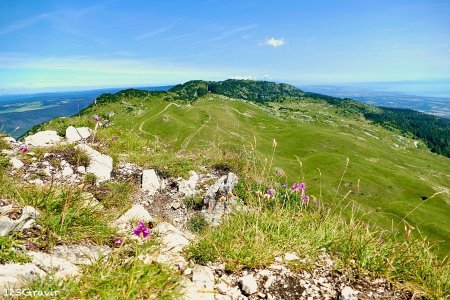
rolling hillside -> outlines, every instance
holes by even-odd
[[[401,236],[406,221],[434,241],[439,241],[441,254],[448,254],[450,249],[449,211],[450,201],[450,164],[448,158],[431,153],[423,141],[403,135],[394,126],[394,132],[369,121],[363,116],[370,114],[384,113],[382,109],[348,99],[339,101],[335,98],[304,93],[290,86],[271,83],[261,84],[250,81],[229,81],[214,83],[196,81],[176,86],[168,92],[154,92],[130,90],[100,96],[95,103],[82,111],[79,116],[55,119],[38,127],[58,129],[62,136],[67,125],[94,127],[93,115],[101,115],[103,127],[99,129],[97,137],[103,144],[102,151],[112,156],[116,162],[121,159],[162,170],[172,175],[184,174],[200,165],[219,165],[245,174],[242,162],[266,162],[267,167],[271,166],[269,175],[262,179],[265,185],[278,187],[284,182],[290,184],[305,179],[312,196],[329,204],[355,211],[358,216],[367,222],[388,229],[392,229]],[[276,144],[273,163],[270,164],[274,144]]]

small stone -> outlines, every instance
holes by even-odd
[[[200,283],[202,284],[206,287],[204,288],[213,289],[215,280],[214,275],[212,271],[209,267],[199,265],[195,265],[193,269],[193,273],[192,280],[195,283]]]
[[[215,288],[219,293],[223,294],[227,294],[228,290],[229,292],[230,287],[226,284],[223,282],[220,283],[215,286]]]
[[[269,300],[275,300],[275,299],[272,295],[268,293],[267,295],[266,293],[266,299]]]
[[[87,173],[86,172],[86,167],[82,166],[78,166],[77,168],[77,172],[83,174]]]
[[[358,298],[357,294],[359,293],[358,291],[354,290],[350,287],[349,286],[345,286],[341,291],[341,295],[343,300],[357,300]]]
[[[12,157],[10,160],[11,164],[14,169],[19,169],[23,167],[24,165],[24,163],[15,157]]]
[[[272,271],[265,269],[258,272],[258,274],[262,277],[268,277],[272,275]]]
[[[69,166],[65,166],[62,171],[62,175],[65,177],[69,177],[73,175],[74,173],[73,169]]]
[[[183,273],[184,275],[188,275],[192,274],[193,271],[192,268],[186,268]]]
[[[258,286],[256,281],[252,274],[250,274],[239,278],[239,282],[241,286],[242,291],[246,294],[249,295],[256,293],[258,289]]]
[[[176,210],[180,208],[181,207],[181,203],[178,201],[174,201],[171,206],[171,208],[175,209]]]
[[[125,228],[128,224],[129,226],[131,221],[139,221],[141,220],[145,222],[151,222],[154,220],[153,219],[149,213],[143,206],[139,204],[135,204],[126,212],[118,219],[113,223],[120,228]]]
[[[275,257],[274,261],[280,263],[284,260],[280,257]]]
[[[271,285],[272,285],[276,278],[275,276],[270,276],[266,281],[264,285],[264,286],[265,289],[269,289]]]
[[[285,253],[284,256],[284,260],[286,261],[290,261],[297,260],[300,258],[294,253]]]
[[[25,220],[23,219],[31,218],[35,219],[40,216],[40,214],[38,210],[31,206],[26,205],[22,210],[22,214],[20,218],[20,220]]]
[[[44,184],[43,180],[39,179],[32,179],[34,180],[30,180],[29,183],[32,184],[38,185],[40,186],[44,185]]]

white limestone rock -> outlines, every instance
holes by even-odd
[[[300,258],[294,253],[285,253],[284,256],[284,260],[286,261],[290,261],[297,260]]]
[[[73,169],[70,166],[66,165],[62,170],[62,176],[65,177],[69,177],[73,175],[74,173]]]
[[[12,157],[10,160],[11,164],[14,170],[15,169],[19,169],[23,167],[24,165],[24,163],[22,161],[15,157]]]
[[[154,220],[153,219],[149,213],[143,206],[139,204],[135,204],[126,212],[114,222],[114,225],[120,228],[120,229],[124,229],[128,227],[132,221],[136,221],[141,220],[145,222],[151,222]]]
[[[156,226],[153,230],[154,233],[160,235],[163,248],[163,252],[181,252],[185,246],[189,246],[190,242],[186,235],[171,224],[167,222],[162,222]]]
[[[143,170],[142,179],[142,189],[147,192],[148,192],[149,195],[153,195],[157,192],[160,187],[160,182],[158,177],[154,169],[150,169],[148,170]]]
[[[358,298],[358,291],[354,290],[350,287],[349,286],[345,286],[341,291],[341,296],[343,300],[357,300]]]
[[[5,137],[1,138],[6,142],[12,144],[17,142],[16,139],[15,139],[12,137],[6,136],[8,137]]]
[[[28,254],[32,257],[32,263],[36,265],[48,273],[53,274],[57,278],[63,279],[69,276],[77,276],[80,272],[79,268],[75,265],[67,260],[41,252],[30,251]]]
[[[95,175],[98,183],[109,180],[111,178],[111,174],[113,167],[113,161],[111,157],[107,155],[101,153],[93,149],[89,146],[84,144],[80,144],[75,146],[76,148],[81,150],[85,152],[89,156],[90,160],[89,165],[86,170],[87,173],[91,173]]]
[[[46,131],[42,131],[38,132],[33,135],[27,136],[25,139],[25,143],[36,147],[44,147],[53,145],[61,141],[61,137],[59,136],[58,135],[56,131],[48,130]]]
[[[62,245],[53,247],[52,255],[66,260],[70,262],[75,265],[90,265],[100,259],[108,256],[111,252],[111,248],[104,246],[88,245],[90,246],[82,245]]]
[[[6,216],[0,216],[0,236],[5,236],[9,234],[10,232],[14,230],[17,225],[17,221],[13,220]]]
[[[250,275],[243,276],[239,278],[239,282],[241,286],[242,291],[246,294],[249,295],[256,293],[258,289],[257,281],[255,279],[252,274],[248,274]]]
[[[79,127],[69,126],[66,130],[65,136],[66,136],[67,141],[71,143],[79,141],[86,139],[90,137],[92,131],[90,128],[86,127]]]
[[[0,265],[0,291],[4,292],[3,291],[8,288],[17,288],[24,284],[28,283],[34,279],[38,277],[42,277],[46,275],[46,273],[34,264],[30,263],[24,264],[8,264]]]
[[[198,182],[199,178],[198,174],[194,171],[190,171],[190,176],[188,180],[183,180],[179,182],[178,187],[178,191],[181,196],[192,196],[195,194],[195,190],[197,182]]]

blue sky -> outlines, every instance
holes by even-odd
[[[0,0],[0,93],[123,86],[143,86],[172,84],[194,79],[220,80],[230,78],[266,79],[304,85],[337,83],[437,79],[450,78],[450,1],[337,0],[259,1],[234,0],[164,1],[125,0],[97,1],[38,1]]]

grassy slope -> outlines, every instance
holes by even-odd
[[[223,96],[209,94],[196,101],[187,103],[181,101],[177,104],[163,101],[161,96],[138,98],[124,98],[122,102],[109,103],[86,110],[84,116],[55,120],[44,126],[48,128],[65,128],[68,124],[92,125],[92,115],[96,113],[106,115],[111,112],[117,113],[111,118],[115,125],[99,131],[99,137],[106,139],[115,134],[118,139],[104,150],[115,156],[126,151],[128,159],[148,166],[162,166],[167,156],[182,151],[197,153],[205,152],[207,156],[211,149],[251,149],[256,141],[256,150],[259,155],[269,157],[272,151],[273,138],[278,142],[273,166],[282,169],[287,178],[279,178],[279,182],[286,181],[290,183],[302,181],[302,173],[295,155],[303,162],[305,179],[309,185],[309,192],[318,198],[321,192],[325,202],[333,199],[346,163],[346,157],[351,160],[336,199],[344,205],[354,203],[366,220],[386,228],[393,226],[403,229],[401,220],[405,219],[433,240],[442,241],[441,254],[448,254],[450,248],[449,213],[449,193],[434,194],[450,187],[450,166],[448,158],[432,154],[423,146],[416,149],[412,140],[406,139],[400,141],[396,134],[362,120],[340,117],[332,107],[324,103],[310,102],[283,104],[273,104],[273,108],[230,99]],[[180,162],[180,170],[185,171],[194,166],[196,162],[189,162]],[[157,153],[157,147],[167,149],[165,156]],[[340,201],[349,190],[353,191],[344,201]],[[425,201],[420,197],[429,197]],[[322,175],[320,179],[318,168]]]

